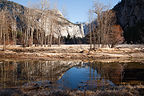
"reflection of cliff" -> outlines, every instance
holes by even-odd
[[[125,65],[125,68],[124,73],[125,73],[123,78],[123,82],[126,82],[130,84],[144,84],[144,76],[143,78],[144,72],[144,64],[142,63],[136,62],[138,63],[130,62],[132,63],[128,63],[126,67]]]
[[[123,83],[124,82],[128,84],[128,83],[131,84],[137,84],[138,82],[142,84],[144,84],[143,80],[144,81],[143,73],[144,75],[144,65],[139,63],[140,62],[136,63],[137,62],[131,63],[115,63],[117,62],[111,63],[105,63],[95,62],[89,65],[89,66],[94,69],[97,70],[98,74],[99,74],[102,76],[99,78],[112,81],[114,84],[118,85]]]
[[[63,61],[24,61],[18,62],[6,61],[2,61],[0,65],[0,86],[7,87],[18,85],[20,85],[26,82],[36,81],[47,80],[54,82],[59,79],[61,78],[61,77],[67,70],[76,65],[77,65],[81,64],[79,62]]]

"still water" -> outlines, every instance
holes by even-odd
[[[144,84],[144,63],[138,62],[120,63],[116,62],[112,63],[92,62],[72,61],[17,61],[5,60],[1,60],[0,63],[0,88],[13,88],[20,87],[28,83],[33,82],[45,82],[45,84],[48,82],[52,82],[53,85],[55,85],[54,87],[62,89],[81,89],[79,90],[87,89],[91,90],[99,88],[104,88],[112,86],[117,86],[125,84],[130,84],[135,85]]]

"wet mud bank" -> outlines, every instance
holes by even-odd
[[[0,90],[0,95],[3,96],[143,96],[144,94],[144,86],[140,85],[141,86],[132,86],[128,85],[130,86],[121,86],[117,87],[107,88],[105,90],[101,90],[99,89],[91,91],[91,90],[82,91],[78,90],[63,90],[57,89],[41,88],[43,87],[39,88],[39,87],[31,89],[27,88],[9,88]]]

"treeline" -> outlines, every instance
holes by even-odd
[[[16,30],[13,30],[15,26],[14,27],[15,24],[13,23],[17,23],[11,18],[10,17],[7,11],[3,10],[0,12],[1,15],[0,16],[1,20],[0,18],[0,44],[1,44],[5,45],[3,46],[3,50],[5,50],[6,46],[6,45],[11,44],[16,44],[16,39],[17,35],[15,31]]]
[[[88,37],[88,40],[90,44],[90,49],[95,49],[97,47],[103,47],[107,46],[112,48],[113,47],[117,44],[123,42],[124,38],[123,37],[123,31],[121,27],[121,26],[116,23],[116,15],[114,11],[108,9],[104,9],[106,8],[106,6],[99,2],[95,2],[94,5],[93,9],[89,10],[89,22],[90,22],[88,26],[89,26],[89,33],[87,37]],[[96,21],[94,21],[95,19],[96,17]]]
[[[62,41],[61,39],[62,39],[60,27],[63,25],[58,19],[59,19],[59,16],[55,12],[50,10],[49,7],[49,2],[46,0],[41,0],[40,8],[39,9],[35,8],[23,8],[23,11],[19,10],[18,9],[23,6],[19,6],[16,8],[14,6],[6,6],[9,5],[11,1],[7,1],[3,0],[5,1],[1,1],[2,5],[0,13],[0,44],[2,44],[4,45],[3,50],[5,50],[7,44],[8,45],[16,45],[18,44],[23,46],[24,47],[29,47],[33,45],[38,46],[49,46],[49,48],[52,44],[56,44],[60,45]],[[56,7],[52,10],[57,10]],[[49,27],[49,30],[46,30],[47,27]],[[11,8],[11,7],[13,7],[15,8]],[[8,4],[6,3],[8,2]],[[46,32],[47,31],[49,32]]]

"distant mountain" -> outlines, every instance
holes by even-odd
[[[90,23],[83,23],[84,29],[84,34],[86,35],[90,34],[89,33],[90,24],[92,26],[97,26],[97,21],[95,20]],[[90,29],[93,30],[93,29],[94,28]]]
[[[118,3],[113,9],[116,13],[117,17],[117,23],[121,25],[124,31],[125,42],[126,41],[128,43],[144,43],[144,0],[120,0],[122,1]]]
[[[50,33],[50,26],[51,24],[50,19],[54,19],[55,18],[57,22],[58,22],[60,26],[59,27],[60,34],[58,35],[65,36],[70,35],[72,37],[84,37],[83,26],[80,24],[74,24],[69,21],[63,17],[60,11],[58,10],[47,10],[46,12],[42,12],[42,10],[35,9],[31,9],[23,6],[14,2],[6,0],[0,0],[0,11],[3,10],[4,10],[8,12],[9,18],[13,18],[11,19],[16,20],[16,25],[14,26],[16,26],[15,30],[18,31],[23,31],[27,29],[28,27],[32,29],[30,30],[34,30],[33,31],[37,28],[39,28],[37,29],[43,31],[47,34],[45,35],[49,35]],[[46,14],[49,13],[52,15],[50,16],[46,16],[48,17],[44,18],[40,15],[45,14]],[[46,25],[44,26],[41,25],[41,22],[46,22]],[[56,31],[56,27],[53,27],[53,31]],[[33,25],[32,26],[31,22],[35,21]],[[55,32],[55,37],[57,37],[57,35]],[[32,13],[27,13],[28,11]],[[27,19],[28,17],[29,19],[29,20]],[[33,19],[30,18],[35,18]]]
[[[16,24],[18,29],[23,28],[21,27],[26,25],[26,22],[24,22],[26,18],[24,15],[24,13],[27,8],[14,2],[5,0],[1,0],[0,3],[0,11],[4,10],[8,12],[8,14],[12,19],[16,19]]]

